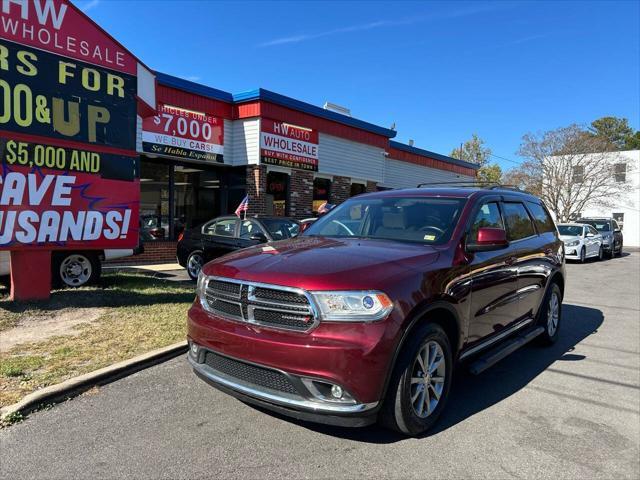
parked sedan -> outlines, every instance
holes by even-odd
[[[603,239],[596,229],[590,225],[574,223],[576,224],[558,224],[557,227],[560,234],[560,239],[564,242],[566,259],[571,260],[578,260],[583,263],[588,258],[596,257],[601,261],[604,254]]]
[[[179,264],[186,268],[191,279],[196,280],[201,268],[206,262],[230,252],[262,243],[296,237],[300,231],[300,225],[298,221],[284,217],[255,217],[242,220],[235,216],[223,216],[212,220],[201,226],[185,230],[179,237],[176,256]]]
[[[622,256],[623,244],[623,238],[622,229],[615,219],[611,218],[592,218],[583,218],[578,220],[579,223],[591,225],[593,227],[602,235],[604,253],[611,258],[616,255]]]

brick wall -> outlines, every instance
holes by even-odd
[[[249,165],[246,169],[246,181],[247,193],[249,197],[249,208],[247,212],[247,216],[264,215],[266,214],[265,202],[265,197],[267,185],[267,180],[266,165]]]
[[[144,243],[144,253],[137,255],[110,260],[105,262],[105,264],[126,265],[140,265],[151,264],[174,263],[176,262],[176,250],[177,242],[173,241],[159,241],[155,242],[148,242]]]
[[[376,192],[377,190],[377,182],[367,181],[366,192],[369,193]]]
[[[309,171],[299,170],[293,169],[290,178],[290,202],[289,215],[294,218],[300,219],[307,218],[312,216],[313,198],[313,173]]]
[[[334,176],[333,181],[331,187],[331,199],[330,203],[335,204],[339,204],[345,201],[350,198],[351,186],[351,179],[348,177],[338,176]]]

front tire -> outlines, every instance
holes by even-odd
[[[55,288],[75,288],[96,284],[101,274],[101,264],[97,254],[86,252],[62,252],[54,254],[52,265],[52,282]]]
[[[580,263],[585,263],[586,259],[586,248],[584,247],[582,247],[580,254]]]
[[[409,436],[415,436],[425,432],[434,425],[445,407],[451,386],[453,369],[452,350],[448,337],[442,328],[435,324],[426,324],[413,333],[401,353],[394,369],[382,410],[381,420],[385,426]]]
[[[604,259],[604,250],[602,246],[600,246],[598,256],[598,260],[601,261]]]
[[[619,248],[617,255],[617,256],[622,257],[623,249],[623,245],[621,241]]]
[[[186,265],[186,269],[189,276],[191,280],[196,281],[201,269],[204,264],[204,254],[201,250],[197,250],[190,253],[187,259]]]
[[[550,287],[540,308],[540,315],[538,324],[545,328],[544,332],[538,337],[542,345],[550,346],[554,344],[558,339],[562,316],[562,293],[557,283],[553,283]]]

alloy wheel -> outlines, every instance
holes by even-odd
[[[438,404],[443,393],[446,370],[444,353],[441,346],[435,341],[431,340],[423,345],[418,352],[414,360],[413,364],[411,380],[410,397],[414,413],[421,418],[426,418],[434,411]]]
[[[74,254],[66,257],[60,264],[59,273],[61,279],[66,286],[75,287],[81,286],[87,283],[91,277],[93,270],[92,264],[86,256],[78,254]]]
[[[203,257],[198,253],[192,253],[189,257],[187,264],[187,269],[189,274],[193,279],[197,278],[203,265],[204,261]]]
[[[547,313],[547,332],[549,337],[553,337],[557,330],[559,321],[560,309],[560,302],[558,296],[556,292],[551,292]]]

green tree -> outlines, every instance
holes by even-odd
[[[478,171],[477,176],[478,181],[482,183],[492,183],[499,184],[503,182],[502,169],[497,163],[493,163],[482,166]]]
[[[495,163],[489,163],[489,158],[492,154],[492,150],[486,146],[484,140],[474,133],[471,138],[465,142],[458,148],[454,148],[450,154],[451,157],[455,158],[479,165],[480,167],[477,174],[478,181],[482,183],[501,183],[502,179],[502,172],[500,166]]]
[[[472,134],[472,138],[463,143],[460,147],[454,148],[450,154],[451,157],[461,160],[477,164],[481,167],[487,164],[492,153],[491,149],[485,146],[485,143],[476,133]]]
[[[636,131],[635,134],[627,137],[625,145],[624,150],[640,150],[640,131]]]
[[[590,135],[597,137],[606,141],[610,145],[609,150],[628,150],[629,142],[634,143],[634,139],[638,132],[634,136],[634,131],[629,125],[627,119],[618,117],[606,116],[593,121],[588,129]]]

